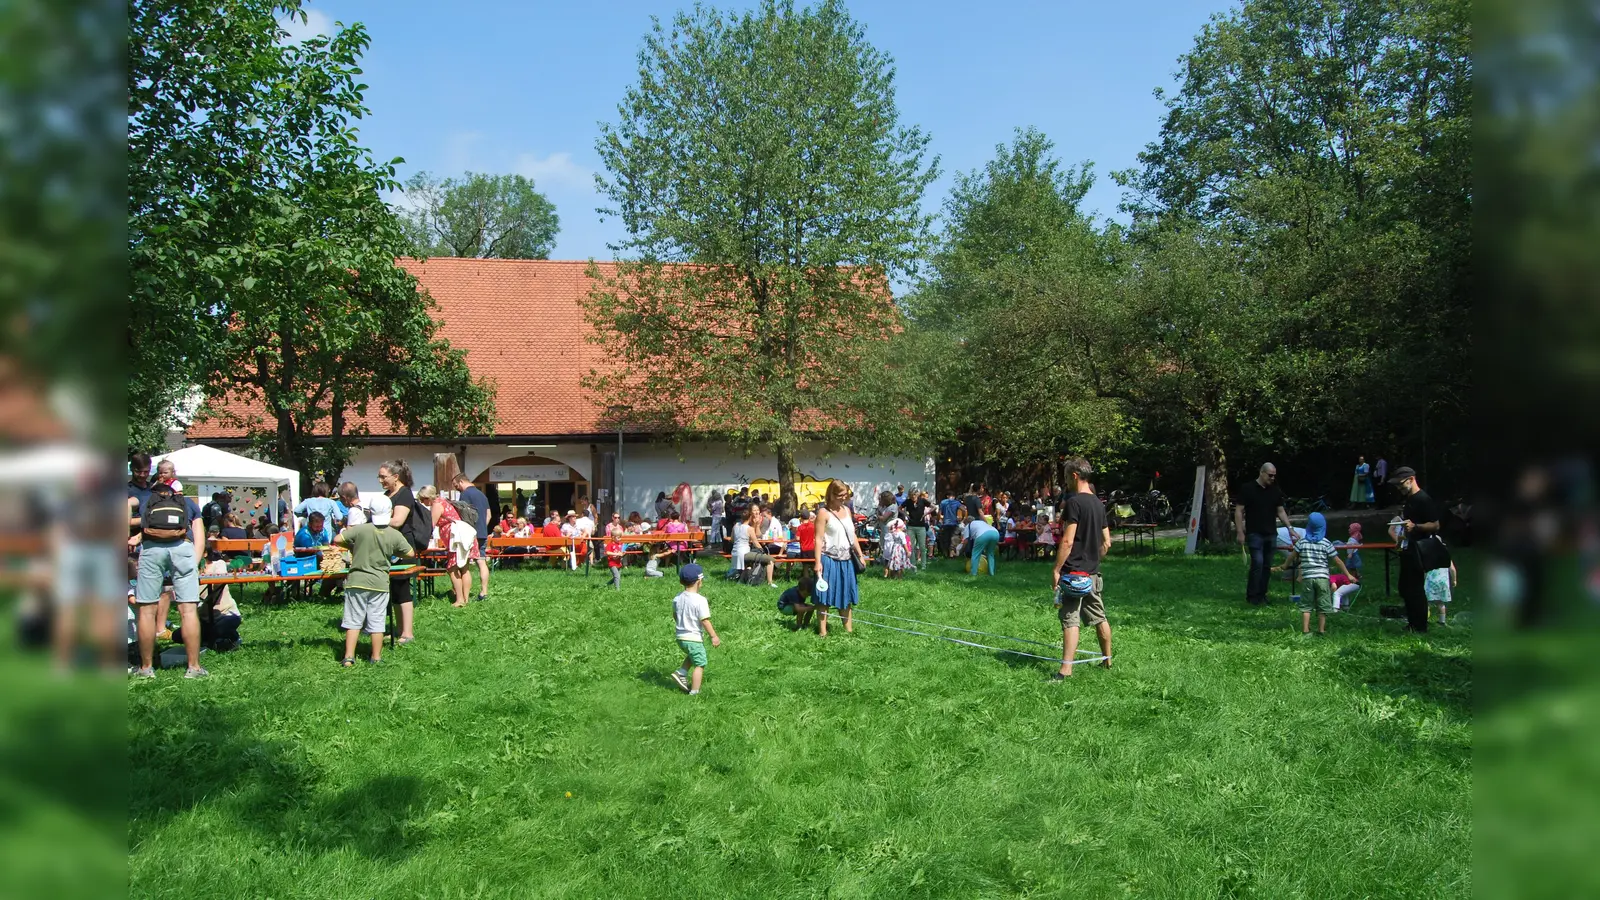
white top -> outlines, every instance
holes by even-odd
[[[777,518],[773,518],[769,523],[763,536],[764,540],[770,543],[783,543],[787,542],[788,538],[786,530],[783,525]]]
[[[733,547],[731,552],[736,558],[741,557],[749,551],[751,536],[751,529],[745,522],[735,523],[733,530]]]
[[[575,524],[567,523],[563,523],[560,527],[560,534],[564,537],[575,537],[579,535],[578,530]]]
[[[574,523],[576,532],[576,536],[593,536],[595,532],[595,521],[586,515],[577,518]]]
[[[690,590],[685,590],[675,597],[673,601],[676,635],[677,639],[698,642],[702,641],[701,621],[710,618],[709,603],[705,597]]]
[[[823,533],[821,549],[822,553],[832,558],[842,560],[851,558],[854,554],[856,536],[852,519],[846,510],[841,509],[837,514],[831,511]]]
[[[357,506],[353,506],[348,508],[346,527],[352,527],[356,525],[367,523],[367,517],[364,510]]]

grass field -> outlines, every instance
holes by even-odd
[[[1379,581],[1355,614],[1334,617],[1329,639],[1302,639],[1279,582],[1272,608],[1247,608],[1237,558],[1188,558],[1166,543],[1156,555],[1106,562],[1106,604],[1115,629],[1115,670],[1082,667],[1068,683],[1048,683],[1051,664],[858,625],[854,635],[794,633],[774,610],[777,591],[706,582],[722,647],[712,651],[703,696],[688,698],[667,677],[677,663],[670,614],[673,578],[646,581],[633,570],[619,595],[597,574],[498,572],[489,601],[456,611],[439,599],[418,607],[418,643],[391,652],[383,667],[337,668],[337,606],[310,602],[263,610],[248,596],[243,650],[207,659],[213,678],[186,682],[176,670],[129,686],[131,883],[133,896],[238,897],[1264,897],[1465,897],[1471,892],[1470,625],[1413,638],[1375,617]],[[971,579],[944,562],[904,581],[864,580],[862,608],[1044,641],[1058,640],[1045,564],[1002,564],[999,577]]]

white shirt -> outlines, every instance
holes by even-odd
[[[829,510],[830,515],[822,536],[822,550],[823,554],[838,560],[850,559],[854,554],[856,539],[852,517],[847,509],[842,509],[837,513]]]
[[[674,598],[673,606],[677,639],[698,642],[702,641],[701,621],[710,618],[709,603],[705,597],[690,590],[685,590]]]
[[[348,508],[348,513],[346,525],[348,527],[366,523],[368,520],[365,511],[358,506],[353,506]]]
[[[733,545],[732,554],[737,558],[741,557],[749,551],[751,535],[751,529],[745,522],[736,523],[733,529]]]
[[[578,533],[576,525],[569,523],[563,523],[560,527],[560,532],[562,537],[575,537]]]
[[[575,527],[578,535],[585,536],[593,536],[595,532],[595,521],[587,516],[581,516],[575,520]]]

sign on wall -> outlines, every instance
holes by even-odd
[[[489,480],[493,482],[540,481],[574,481],[570,467],[565,465],[510,465],[508,466],[492,466],[489,471]]]

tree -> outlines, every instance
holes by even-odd
[[[356,142],[352,121],[364,115],[356,62],[368,39],[359,24],[296,44],[287,43],[275,17],[281,4],[233,0],[208,6],[166,2],[135,3],[130,32],[130,175],[129,244],[133,284],[129,347],[135,358],[131,391],[161,401],[164,393],[199,385],[207,402],[203,413],[246,428],[269,459],[298,468],[307,482],[318,473],[337,478],[375,407],[397,427],[444,436],[492,429],[492,396],[488,386],[471,378],[462,354],[438,338],[430,302],[395,259],[408,246],[398,222],[379,194],[394,187],[393,164],[377,164]],[[130,399],[130,436],[160,430],[169,407]]]
[[[1133,189],[1134,237],[1165,263],[1196,271],[1194,240],[1248,277],[1237,289],[1260,292],[1250,306],[1263,312],[1257,329],[1321,378],[1307,394],[1322,401],[1288,417],[1292,382],[1263,382],[1255,399],[1234,411],[1241,426],[1228,435],[1188,429],[1201,458],[1214,458],[1212,442],[1271,440],[1279,449],[1331,438],[1349,449],[1386,445],[1389,433],[1417,459],[1428,430],[1454,453],[1466,430],[1471,308],[1466,286],[1471,239],[1470,74],[1468,5],[1461,0],[1394,3],[1377,0],[1248,0],[1239,10],[1214,17],[1181,61],[1182,86],[1170,99],[1160,138],[1141,155],[1141,169],[1118,176]],[[1261,445],[1231,443],[1234,451]],[[1227,383],[1208,393],[1228,393]]]
[[[795,451],[804,439],[824,438],[833,446],[866,449],[924,448],[931,421],[921,415],[920,365],[906,364],[915,346],[887,292],[890,278],[911,270],[927,244],[928,218],[918,210],[923,190],[936,174],[936,162],[925,163],[927,136],[898,122],[890,58],[867,43],[862,28],[833,0],[798,12],[791,3],[767,0],[754,12],[727,15],[701,7],[675,17],[670,31],[657,20],[639,55],[640,80],[624,96],[616,123],[604,126],[596,147],[609,173],[597,183],[628,231],[614,275],[600,276],[585,308],[595,342],[615,352],[615,366],[590,373],[585,384],[610,401],[609,414],[617,422],[770,449],[776,454],[781,502],[794,505]]]
[[[553,204],[525,176],[467,173],[465,180],[435,178],[424,171],[406,181],[404,192],[410,207],[400,212],[418,255],[515,259],[547,259],[555,243],[560,223]]]
[[[995,158],[981,171],[960,175],[945,206],[946,234],[932,261],[932,276],[909,302],[918,327],[938,332],[943,338],[939,384],[948,415],[965,430],[964,449],[977,460],[1016,466],[1073,452],[1087,455],[1103,466],[1112,464],[1131,439],[1136,426],[1112,376],[1116,370],[1115,292],[1121,241],[1116,229],[1100,233],[1077,207],[1094,181],[1090,165],[1064,168],[1053,154],[1053,143],[1036,129],[1019,129],[1012,145],[997,147]]]

